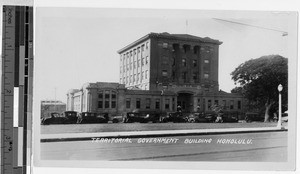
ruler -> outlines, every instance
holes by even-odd
[[[3,6],[3,19],[2,52],[2,65],[1,88],[1,118],[0,123],[1,129],[1,163],[0,174],[26,174],[30,170],[31,156],[31,151],[32,103],[32,93],[33,61],[33,8],[28,6]]]

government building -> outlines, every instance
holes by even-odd
[[[141,111],[154,112],[174,112],[180,106],[183,112],[209,112],[212,105],[216,105],[223,106],[225,111],[239,112],[242,113],[244,108],[244,101],[243,97],[237,94],[228,93],[219,89],[218,75],[219,63],[219,46],[223,43],[207,37],[203,38],[186,34],[170,34],[166,33],[151,33],[129,44],[117,52],[120,56],[119,77],[119,83],[98,82],[85,84],[79,89],[72,89],[68,91],[67,98],[67,110],[83,112],[109,113],[109,115],[120,115],[137,109]]]

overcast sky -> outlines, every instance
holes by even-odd
[[[36,94],[40,95],[41,99],[58,99],[66,102],[66,94],[69,89],[76,88],[81,88],[84,83],[89,82],[118,82],[119,78],[119,56],[116,51],[130,43],[151,32],[166,32],[180,34],[189,34],[201,37],[208,37],[219,40],[223,42],[219,49],[219,79],[220,89],[224,90],[229,92],[234,87],[234,83],[231,79],[230,73],[240,64],[252,58],[257,58],[264,55],[277,54],[287,57],[287,50],[288,36],[284,36],[279,32],[260,28],[245,26],[213,19],[216,18],[253,25],[276,30],[285,31],[289,31],[289,25],[290,17],[289,13],[255,12],[229,11],[172,10],[121,9],[81,8],[59,8],[38,8],[36,12],[36,33],[35,80],[35,86]]]

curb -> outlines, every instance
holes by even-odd
[[[202,135],[206,135],[229,134],[250,133],[271,132],[275,132],[286,131],[289,129],[285,128],[281,128],[268,127],[264,128],[247,128],[219,129],[214,129],[190,130],[156,131],[151,131],[129,132],[118,132],[98,133],[94,133],[74,134],[74,133],[70,135],[61,134],[57,135],[48,135],[43,136],[46,138],[41,138],[41,143],[52,142],[76,141],[85,141],[92,140],[92,138],[108,138],[106,139],[115,138],[139,138],[158,137],[179,136]],[[59,137],[54,137],[57,136]]]

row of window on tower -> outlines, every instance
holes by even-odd
[[[181,72],[181,79],[183,79],[185,81],[189,80],[188,79],[188,72]],[[193,72],[192,74],[192,78],[194,81],[198,80],[198,74],[200,73],[196,72]],[[167,77],[169,76],[168,74],[168,70],[162,70],[162,75],[163,77]],[[204,79],[208,79],[209,77],[209,73],[207,72],[206,71],[203,75]],[[175,79],[175,71],[172,71],[172,79]]]
[[[126,76],[127,77],[120,78],[120,83],[124,84],[137,83],[142,82],[145,78],[145,80],[148,79],[149,73],[148,75],[149,71],[147,70],[145,71],[143,71],[140,73],[135,74]]]
[[[192,47],[193,46],[186,44],[184,44],[182,45],[183,51],[185,54],[189,52],[191,52],[192,49],[193,54],[197,54],[196,55],[200,53],[200,50],[204,52],[207,52],[208,53],[214,50],[213,48],[209,46],[205,46],[201,47],[197,45]],[[180,44],[176,44],[176,43],[171,45],[173,53],[174,52],[179,51],[180,49]],[[163,43],[162,46],[164,49],[168,49],[169,47],[169,43]]]
[[[140,59],[136,59],[138,60],[131,61],[131,59],[126,62],[126,63],[121,65],[120,68],[120,73],[122,73],[123,71],[123,73],[130,70],[135,70],[137,68],[143,67],[143,66],[148,64],[149,62],[149,56],[145,56],[147,57],[143,57]]]

